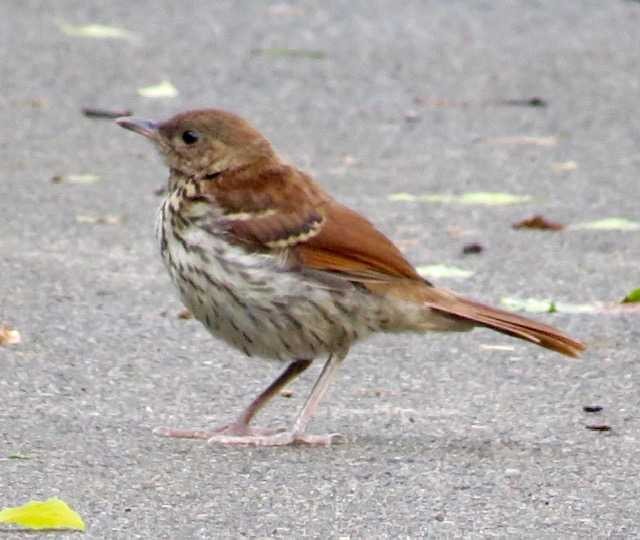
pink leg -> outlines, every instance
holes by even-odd
[[[330,355],[305,404],[295,421],[292,430],[273,434],[251,434],[236,436],[229,436],[229,434],[217,434],[209,438],[209,442],[233,445],[260,446],[283,446],[300,444],[304,445],[325,446],[344,441],[344,436],[336,433],[324,435],[306,435],[305,430],[335,375],[337,369],[346,356],[346,352]]]
[[[283,387],[307,369],[312,360],[295,360],[289,364],[285,370],[258,396],[248,406],[235,421],[220,427],[209,430],[189,430],[160,427],[153,430],[155,434],[167,437],[184,438],[207,439],[213,442],[217,439],[228,439],[260,437],[276,434],[279,430],[260,428],[253,428],[248,425],[254,417]]]

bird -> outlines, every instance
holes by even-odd
[[[156,217],[156,234],[162,259],[183,303],[211,334],[250,357],[286,363],[286,368],[235,419],[220,426],[204,429],[155,428],[154,433],[168,437],[204,439],[213,444],[248,446],[329,445],[346,440],[342,433],[309,434],[308,425],[352,345],[375,333],[462,332],[481,326],[572,357],[578,357],[586,345],[549,325],[463,297],[447,289],[438,287],[423,277],[392,242],[365,217],[337,201],[309,175],[279,157],[269,140],[247,121],[234,113],[212,108],[185,111],[161,122],[135,117],[119,117],[115,123],[148,139],[156,147],[169,170],[167,192]],[[289,429],[252,426],[253,418],[274,396],[310,366],[316,358],[327,358],[308,398]]]

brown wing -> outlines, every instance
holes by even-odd
[[[355,281],[384,281],[396,278],[407,278],[423,281],[412,266],[388,238],[362,216],[335,201],[306,175],[294,168],[283,164],[273,164],[223,177],[218,181],[210,184],[207,190],[224,209],[224,220],[231,239],[252,249],[279,252],[286,251],[289,259],[305,268],[338,274]]]

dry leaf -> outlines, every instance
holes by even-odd
[[[614,217],[612,218],[607,218],[599,220],[572,225],[569,228],[573,230],[604,230],[631,231],[640,230],[640,222],[631,221],[625,218],[618,218]]]
[[[188,320],[193,319],[193,314],[186,308],[185,308],[178,312],[177,316],[179,319]]]
[[[478,347],[483,350],[493,350],[500,351],[511,352],[515,351],[515,347],[507,345],[496,345],[486,344],[482,344]]]
[[[533,216],[522,220],[512,225],[513,229],[521,229],[525,228],[530,229],[545,230],[549,230],[558,231],[564,229],[565,226],[561,224],[547,219],[541,215],[535,215]]]
[[[458,195],[438,193],[429,193],[418,195],[414,195],[409,193],[401,192],[389,195],[388,200],[396,202],[422,202],[471,205],[484,205],[491,206],[519,204],[531,201],[533,197],[526,195],[515,195],[507,193],[497,192],[469,192]]]
[[[466,255],[471,254],[478,254],[483,252],[484,248],[480,243],[476,242],[472,242],[472,243],[465,244],[462,249],[462,253]]]
[[[172,83],[168,80],[164,80],[158,84],[144,87],[138,89],[137,92],[140,96],[150,98],[172,98],[178,96],[178,91]]]
[[[70,36],[77,37],[81,37],[99,39],[119,39],[134,42],[140,42],[139,36],[127,30],[120,28],[98,24],[76,25],[68,24],[62,21],[55,22],[62,32]]]
[[[564,162],[560,162],[552,163],[551,167],[554,171],[559,173],[562,172],[568,172],[576,170],[578,166],[577,162],[573,161],[568,161]]]
[[[51,178],[51,182],[58,184],[64,183],[73,184],[90,184],[98,182],[100,180],[100,176],[93,174],[76,174],[60,175],[56,175]]]
[[[133,112],[127,109],[108,109],[88,107],[82,107],[82,113],[86,116],[92,118],[98,118],[113,119],[121,117],[132,116]]]
[[[285,398],[290,398],[294,396],[294,392],[292,390],[288,389],[285,388],[285,389],[280,390],[279,395]]]
[[[80,215],[75,216],[78,223],[89,224],[97,224],[116,225],[122,223],[122,219],[120,216],[109,214],[102,216]]]
[[[455,267],[444,265],[427,265],[425,266],[420,266],[416,267],[417,272],[423,277],[436,279],[441,278],[461,279],[465,279],[473,275],[473,272]]]
[[[11,329],[9,326],[4,325],[0,325],[0,346],[19,344],[21,341],[21,337],[20,333],[16,330]]]

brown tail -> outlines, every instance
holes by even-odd
[[[454,301],[449,301],[444,303],[427,301],[427,306],[432,310],[446,314],[453,315],[460,318],[514,337],[529,341],[538,345],[572,357],[577,357],[587,347],[582,343],[552,327],[507,311],[496,309],[484,304],[456,296]]]

